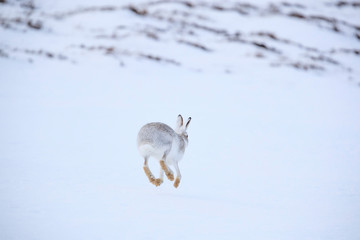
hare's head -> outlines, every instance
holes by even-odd
[[[189,117],[187,122],[188,123],[184,124],[183,118],[179,113],[177,120],[176,129],[176,133],[177,133],[181,136],[185,138],[186,141],[188,141],[188,136],[187,131],[186,133],[188,127],[191,120],[191,117]]]

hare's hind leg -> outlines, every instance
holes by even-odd
[[[179,185],[181,179],[181,175],[178,165],[177,161],[176,163],[175,161],[174,166],[176,170],[176,174],[177,173],[176,179],[174,183],[174,187],[177,188]]]
[[[157,178],[156,181],[160,182],[160,184],[163,183],[164,172],[160,166],[160,172],[158,180]]]
[[[173,181],[174,180],[174,176],[171,170],[170,170],[165,162],[166,156],[166,155],[165,153],[163,157],[160,161],[160,165],[162,169],[165,173],[167,177],[170,181]]]
[[[163,182],[162,177],[161,175],[160,178],[156,179],[155,178],[149,168],[148,165],[147,160],[148,162],[148,158],[145,158],[144,165],[143,170],[144,168],[145,173],[148,178],[150,182],[151,183],[155,185],[155,186],[159,186]]]
[[[161,160],[160,163],[160,165],[162,169],[165,173],[167,177],[170,181],[173,181],[174,180],[174,176],[171,170],[169,169],[164,160]]]

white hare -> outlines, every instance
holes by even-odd
[[[177,123],[175,131],[167,125],[159,122],[149,123],[143,126],[138,133],[137,141],[138,149],[141,155],[145,159],[143,168],[150,182],[158,187],[163,181],[164,172],[170,181],[174,181],[174,174],[168,166],[170,165],[174,166],[177,175],[174,183],[174,187],[178,188],[181,178],[180,169],[179,171],[178,163],[183,156],[188,143],[188,136],[186,131],[192,118],[190,116],[185,126],[183,123],[183,119],[180,114],[177,119]],[[156,179],[151,172],[148,166],[148,162],[149,156],[159,160],[161,168],[160,169],[160,176]]]

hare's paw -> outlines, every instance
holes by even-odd
[[[156,179],[153,177],[149,177],[149,182],[156,186],[156,187],[160,186],[163,182],[163,180],[159,178],[157,179]]]
[[[151,182],[156,186],[160,186],[163,182],[163,180],[159,178],[157,179],[155,179],[154,182]]]
[[[174,183],[174,187],[177,188],[178,187],[180,182],[180,178],[177,177]]]
[[[172,172],[166,165],[164,161],[160,161],[161,168],[162,168],[166,175],[169,180],[172,181],[174,180],[174,176]]]
[[[146,166],[143,167],[143,168],[146,175],[149,179],[151,182],[151,179],[155,179],[149,168]]]
[[[166,175],[169,180],[172,181],[174,180],[174,176],[173,173],[169,172],[166,172]]]
[[[155,183],[154,182],[156,179],[155,178],[148,167],[146,166],[143,167],[143,168],[146,175],[151,183]]]

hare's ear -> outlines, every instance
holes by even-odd
[[[183,125],[183,118],[179,113],[177,120],[177,127],[180,129]]]
[[[191,121],[191,117],[189,117],[185,127],[185,129],[187,129]]]

